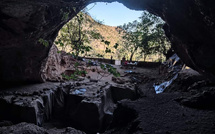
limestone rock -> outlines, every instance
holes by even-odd
[[[73,66],[75,64],[76,60],[70,55],[65,53],[66,52],[60,52],[59,54],[57,47],[54,45],[53,44],[50,50],[49,54],[45,63],[45,65],[43,65],[41,69],[42,75],[43,80],[54,81],[61,81],[63,80],[62,75],[64,72],[68,73],[68,71],[73,71],[75,70]]]

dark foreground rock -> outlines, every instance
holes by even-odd
[[[130,111],[130,114],[123,118],[118,118],[118,125],[119,126],[105,132],[105,134],[122,134],[120,133],[127,134],[185,134],[189,133],[191,134],[202,133],[206,133],[211,134],[215,133],[214,127],[215,127],[215,110],[204,110],[194,109],[186,107],[175,101],[175,99],[181,96],[181,94],[173,93],[164,93],[157,95],[148,95],[135,101],[124,101],[123,104],[124,109],[120,115],[127,115],[123,113],[129,113],[128,110]],[[131,119],[130,122],[125,123],[126,119]],[[120,126],[119,122],[125,125]],[[130,118],[133,116],[135,118]],[[124,121],[122,122],[119,121]]]
[[[47,134],[47,131],[44,129],[33,124],[23,123],[21,123],[19,124],[7,127],[1,127],[0,129],[0,133],[3,134],[13,133],[14,134]]]
[[[206,81],[202,81],[202,76],[194,71],[189,69],[180,72],[178,79],[181,79],[173,82],[171,86],[166,89],[163,93],[159,94],[155,94],[155,89],[151,86],[155,83],[164,79],[162,75],[153,80],[153,79],[147,83],[142,83],[138,84],[139,91],[142,92],[141,98],[137,100],[133,101],[127,100],[120,101],[121,103],[120,105],[114,113],[119,113],[120,109],[124,112],[120,112],[116,121],[118,126],[109,130],[104,133],[107,134],[167,134],[186,134],[207,133],[211,134],[215,133],[215,123],[214,89],[214,85]],[[153,73],[155,74],[159,72],[158,71]],[[127,113],[131,113],[128,116]],[[127,118],[123,117],[126,116]]]
[[[58,130],[60,129],[53,129],[47,130],[43,128],[33,124],[22,122],[24,123],[18,123],[20,124],[4,127],[0,127],[0,133],[3,134],[7,134],[11,133],[16,134],[85,134],[85,133],[70,127],[67,127],[69,128]]]
[[[209,90],[205,89],[206,90],[200,93],[198,93],[187,98],[182,98],[178,99],[180,100],[179,102],[184,105],[190,107],[200,109],[215,109],[215,90],[214,88],[210,88],[208,87]]]
[[[113,119],[113,113],[116,107],[117,107],[116,103],[121,100],[126,99],[134,100],[137,99],[138,95],[135,89],[135,85],[129,83],[122,85],[114,84],[110,84],[103,82],[92,82],[87,79],[82,81],[63,83],[48,83],[32,85],[15,88],[8,89],[0,92],[0,103],[1,107],[0,114],[0,120],[9,120],[14,123],[18,123],[23,122],[33,123],[39,126],[43,126],[45,122],[47,122],[53,119],[64,120],[63,124],[77,128],[86,132],[91,133],[104,132],[111,123]]]

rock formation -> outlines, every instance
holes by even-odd
[[[25,0],[2,0],[0,3],[0,81],[9,83],[31,82],[41,82],[46,80],[46,78],[42,77],[41,66],[44,65],[50,49],[59,29],[80,10],[84,8],[88,4],[94,2],[112,2],[116,0],[51,0],[30,0],[26,2]],[[174,49],[183,61],[189,66],[201,73],[205,74],[215,80],[215,48],[214,44],[215,40],[215,29],[214,25],[215,21],[215,7],[214,9],[215,2],[212,0],[176,0],[172,1],[168,0],[117,0],[122,3],[129,8],[137,10],[146,10],[159,16],[167,23],[164,28],[167,35],[171,41]],[[39,39],[43,39],[49,42],[49,46],[47,48],[38,42]]]
[[[62,74],[67,74],[67,72],[76,70],[74,68],[74,64],[76,63],[76,59],[75,59],[70,55],[63,51],[59,53],[58,50],[58,48],[54,45],[52,45],[52,46],[49,53],[47,58],[42,66],[41,71],[41,75],[43,79],[43,80],[54,81],[63,81]]]
[[[108,126],[112,123],[113,117],[113,113],[115,109],[117,102],[126,99],[133,100],[137,99],[139,95],[136,91],[135,84],[127,83],[122,85],[118,84],[110,84],[103,82],[89,82],[91,81],[86,79],[78,82],[58,83],[53,83],[49,82],[31,85],[8,89],[5,91],[0,91],[0,105],[2,110],[0,110],[0,120],[9,120],[15,123],[26,122],[35,124],[41,126],[46,122],[52,119],[57,119],[64,120],[66,125],[73,127],[73,126],[81,130],[91,133],[102,132],[106,130]],[[0,132],[1,134],[1,127]]]
[[[45,64],[46,59],[49,53],[49,51],[56,36],[61,27],[71,18],[75,15],[74,9],[75,7],[77,12],[85,6],[82,1],[78,2],[73,2],[68,3],[58,0],[53,1],[45,0],[46,1],[40,0],[39,1],[33,0],[28,1],[22,0],[4,0],[0,2],[0,80],[8,83],[33,82],[42,82],[46,80],[42,77],[41,66]],[[42,44],[38,43],[39,39],[44,39],[42,40],[48,41],[49,45],[46,47]],[[66,13],[70,13],[68,18],[64,18]]]

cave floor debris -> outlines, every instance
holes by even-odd
[[[21,133],[26,131],[38,133],[70,133],[72,134],[85,133],[80,131],[81,129],[88,133],[96,133],[95,131],[91,131],[86,125],[85,118],[79,119],[80,113],[86,114],[86,118],[90,116],[98,121],[94,122],[95,130],[106,129],[105,134],[134,134],[149,134],[153,133],[160,134],[166,133],[170,134],[185,133],[215,133],[215,86],[206,80],[196,72],[190,69],[184,70],[180,72],[177,79],[161,94],[156,94],[152,84],[162,82],[168,77],[168,73],[159,74],[159,68],[137,68],[133,71],[136,73],[127,74],[124,69],[119,70],[122,77],[112,79],[111,76],[102,79],[103,82],[90,82],[90,80],[82,82],[76,82],[71,91],[72,84],[65,83],[59,87],[59,83],[48,83],[24,86],[24,87],[13,88],[4,92],[1,92],[1,99],[2,97],[7,101],[11,101],[17,103],[19,105],[29,106],[30,111],[28,116],[32,119],[31,113],[35,112],[29,103],[30,102],[35,103],[40,106],[38,102],[44,101],[43,107],[47,107],[48,110],[45,111],[45,116],[36,121],[30,120],[34,123],[43,126],[43,128],[30,124],[23,123],[10,126],[12,124],[5,121],[1,121],[0,133],[14,132],[15,133]],[[77,130],[68,125],[71,124],[62,118],[59,120],[52,117],[60,118],[60,114],[61,110],[70,111],[66,116],[70,119],[74,120],[80,124],[84,124],[85,129],[80,128]],[[51,101],[56,93],[60,96],[53,102],[58,104],[54,108],[44,102]],[[88,112],[84,104],[90,104],[89,106],[94,114],[87,115]],[[75,101],[79,100],[80,102],[71,104],[67,102],[75,99]],[[52,109],[55,109],[55,115],[49,114]],[[49,120],[42,125],[40,124],[44,119]],[[25,101],[29,99],[29,96],[34,96],[31,101]],[[66,99],[61,97],[66,95],[70,96]],[[43,98],[42,101],[38,94],[42,94]],[[27,130],[29,126],[36,129]],[[27,109],[24,109],[17,108],[22,112]],[[100,91],[105,88],[105,94]],[[105,104],[100,106],[101,102],[106,102]],[[64,90],[58,90],[63,86]],[[16,118],[16,114],[10,118]],[[38,114],[34,116],[40,116],[39,112]],[[91,89],[87,90],[90,85]],[[93,89],[97,89],[94,93]],[[71,110],[75,108],[75,112]],[[11,113],[15,111],[7,111]],[[73,98],[75,97],[82,96],[78,98]],[[50,89],[51,89],[55,92],[53,93]],[[14,124],[19,123],[15,121]]]

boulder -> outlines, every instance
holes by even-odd
[[[135,84],[127,83],[123,85],[119,84],[116,84],[111,86],[111,92],[112,98],[115,104],[116,103],[124,99],[127,99],[134,100],[138,98],[138,95]]]
[[[106,85],[105,83],[97,83],[91,82],[86,84],[81,84],[81,85],[70,90],[67,100],[66,112],[69,117],[71,122],[77,126],[79,128],[86,131],[87,132],[92,133],[101,132],[105,130],[107,126],[107,124],[110,124],[112,120],[112,116],[114,109],[114,104],[112,100],[110,89],[110,84]]]

